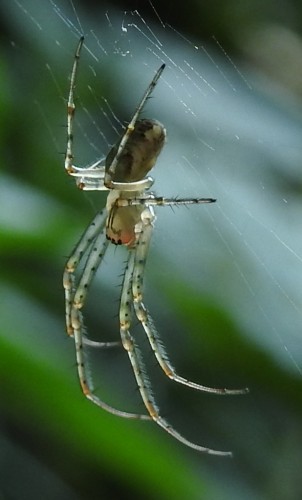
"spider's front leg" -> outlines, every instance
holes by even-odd
[[[73,165],[66,169],[67,173],[76,179],[76,183],[78,188],[84,190],[90,190],[96,191],[103,190],[107,190],[108,188],[104,186],[105,167],[103,164],[105,160],[101,159],[96,162],[89,167],[83,168],[77,167]]]
[[[73,133],[74,117],[76,109],[74,94],[81,51],[84,43],[84,37],[82,36],[79,41],[75,54],[74,61],[71,74],[69,92],[67,106],[67,141],[65,157],[65,169],[68,174],[76,178],[78,187],[93,190],[101,190],[105,189],[104,184],[105,168],[103,164],[103,160],[99,160],[87,168],[80,168],[73,165],[74,156],[73,151]]]

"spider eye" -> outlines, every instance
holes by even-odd
[[[166,131],[163,125],[156,120],[144,119],[137,122],[117,162],[115,172],[112,181],[119,182],[135,182],[143,179],[146,175],[153,167],[165,143]],[[107,172],[116,156],[120,141],[110,150],[105,162],[106,173]]]

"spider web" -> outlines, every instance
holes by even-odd
[[[301,287],[302,251],[298,197],[292,186],[299,183],[301,148],[301,117],[297,117],[294,103],[285,97],[283,107],[267,96],[272,88],[248,68],[243,72],[228,56],[214,38],[211,48],[190,40],[153,14],[154,22],[146,22],[139,12],[99,11],[94,18],[80,11],[80,7],[61,0],[40,2],[40,10],[30,1],[16,0],[6,7],[14,10],[15,23],[22,25],[29,39],[39,40],[40,49],[46,52],[48,81],[52,83],[52,96],[56,95],[57,103],[61,105],[63,83],[69,73],[77,40],[83,32],[86,36],[85,48],[80,65],[76,138],[76,163],[82,166],[106,155],[108,148],[119,136],[121,124],[126,122],[134,111],[137,101],[161,63],[165,62],[167,67],[144,113],[161,121],[167,127],[168,141],[154,172],[156,194],[166,196],[216,197],[216,206],[179,210],[172,216],[169,210],[159,210],[152,252],[156,257],[153,284],[161,276],[167,281],[174,272],[180,280],[185,280],[196,293],[207,293],[227,310],[244,336],[270,354],[280,364],[300,377],[302,373],[301,314],[302,291]],[[45,121],[57,150],[64,150],[60,131],[55,130],[55,116],[47,116]],[[108,270],[105,279],[111,281]],[[45,12],[50,19],[45,22]]]

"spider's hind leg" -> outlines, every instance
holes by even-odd
[[[214,450],[194,443],[188,440],[175,430],[160,414],[154,399],[149,381],[146,375],[140,352],[130,332],[132,313],[132,303],[133,299],[132,290],[133,272],[134,274],[137,247],[130,249],[128,263],[125,271],[121,297],[120,310],[120,330],[123,345],[128,354],[140,393],[141,397],[148,412],[153,421],[173,437],[185,445],[200,452],[222,456],[230,456],[233,455],[229,452]],[[145,241],[146,234],[144,229],[139,237],[139,241],[144,247],[143,241]]]
[[[89,371],[88,362],[86,352],[87,347],[111,347],[117,343],[102,343],[91,341],[85,337],[85,327],[81,310],[85,303],[88,288],[103,258],[108,242],[105,237],[105,229],[106,213],[99,213],[90,224],[71,255],[67,261],[64,273],[64,283],[66,303],[66,321],[67,331],[69,335],[74,337],[76,352],[76,359],[80,384],[83,394],[92,402],[103,409],[113,414],[121,417],[135,419],[150,420],[150,415],[143,415],[121,411],[114,408],[107,404],[94,394],[93,383]],[[75,273],[86,251],[90,248],[83,272],[78,282],[76,280]]]
[[[96,237],[98,233],[102,232],[106,221],[106,214],[104,211],[97,214],[93,219],[82,236],[66,263],[63,276],[63,285],[65,292],[65,305],[66,327],[68,335],[73,336],[73,330],[71,322],[71,311],[74,306],[74,300],[77,287],[75,273],[85,253]]]
[[[146,258],[153,228],[152,224],[149,223],[145,225],[136,245],[132,283],[132,289],[135,314],[142,325],[147,336],[151,347],[161,368],[168,377],[176,382],[201,391],[217,394],[223,394],[234,395],[247,393],[249,389],[237,389],[215,388],[204,386],[191,381],[177,374],[169,360],[165,349],[160,339],[152,318],[143,303],[143,285],[144,271],[146,262]]]

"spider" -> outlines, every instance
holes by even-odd
[[[139,103],[133,116],[117,144],[110,150],[105,160],[99,160],[86,168],[80,168],[73,165],[73,125],[75,109],[74,93],[80,55],[85,37],[81,37],[77,46],[71,74],[67,111],[67,144],[65,162],[65,168],[68,174],[76,178],[77,186],[83,190],[109,190],[105,211],[98,212],[85,231],[66,263],[63,281],[65,291],[67,332],[69,336],[74,337],[78,375],[82,391],[88,399],[103,409],[117,416],[133,419],[150,420],[155,422],[167,432],[185,445],[198,451],[216,455],[231,455],[231,452],[214,450],[189,441],[173,428],[160,414],[152,393],[139,350],[130,332],[133,312],[140,323],[147,337],[155,356],[166,376],[178,383],[198,390],[216,394],[238,394],[245,393],[246,389],[231,390],[207,387],[188,380],[177,374],[170,362],[151,317],[143,302],[143,282],[147,255],[155,221],[154,206],[166,206],[211,203],[216,201],[211,198],[168,199],[163,197],[157,197],[149,190],[155,180],[146,174],[152,169],[165,142],[166,132],[164,126],[155,119],[138,119],[141,112],[165,68],[164,64],[158,69]],[[148,415],[131,413],[116,409],[104,402],[95,394],[89,377],[85,352],[90,347],[109,347],[117,344],[89,340],[86,336],[81,310],[85,304],[88,289],[101,263],[110,242],[116,245],[125,245],[128,250],[128,257],[122,285],[119,310],[119,318],[121,342],[128,355],[140,394]],[[87,258],[81,275],[78,279],[75,273],[82,259],[87,253]]]

